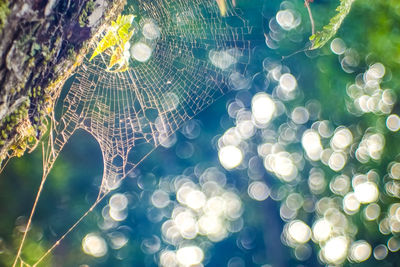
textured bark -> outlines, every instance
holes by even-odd
[[[0,160],[16,155],[21,156],[26,149],[34,147],[46,130],[47,121],[63,84],[82,60],[88,49],[90,43],[94,40],[93,36],[109,24],[123,10],[126,0],[7,0],[0,0]]]

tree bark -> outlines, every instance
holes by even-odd
[[[96,34],[104,29],[123,10],[126,0],[0,0],[0,160],[14,156],[21,156],[26,149],[33,149],[47,129],[49,115],[65,81],[74,71],[81,62]]]

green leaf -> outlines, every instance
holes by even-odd
[[[340,0],[340,5],[336,8],[337,14],[333,17],[331,19],[328,25],[324,26],[322,30],[317,32],[309,38],[312,43],[313,43],[311,49],[312,50],[317,49],[322,47],[336,34],[342,23],[350,11],[352,4],[356,1],[354,0]]]
[[[134,17],[133,15],[119,15],[116,21],[112,23],[110,28],[102,39],[98,44],[91,57],[89,60],[90,61],[95,57],[103,52],[109,48],[113,47],[117,45],[123,49],[126,43],[130,40],[134,33],[134,29],[132,29],[132,24]]]
[[[101,41],[98,44],[89,61],[90,61],[99,54],[100,54],[106,50],[106,49],[115,45],[118,43],[118,37],[117,35],[113,29],[110,29],[105,35]]]

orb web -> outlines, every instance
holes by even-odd
[[[245,74],[250,58],[250,43],[254,36],[254,30],[247,20],[242,17],[239,9],[230,8],[225,16],[221,16],[218,6],[214,0],[176,1],[157,0],[153,1],[136,1],[128,3],[134,10],[137,30],[130,42],[130,50],[131,56],[129,69],[124,72],[111,72],[106,70],[110,55],[97,56],[90,62],[87,57],[76,73],[71,86],[62,102],[62,113],[54,122],[53,132],[48,143],[52,146],[48,151],[45,164],[49,170],[65,144],[76,129],[84,129],[95,137],[99,144],[103,154],[104,164],[104,172],[99,196],[113,189],[143,158],[135,156],[135,146],[145,143],[153,150],[183,124],[204,109],[229,90],[229,77],[235,73]]]
[[[116,72],[110,65],[116,50],[102,53],[91,60],[88,54],[74,75],[70,86],[66,84],[61,92],[53,117],[47,145],[43,145],[43,176],[27,225],[29,230],[44,183],[53,165],[64,146],[77,129],[83,129],[92,135],[98,142],[102,152],[104,169],[102,181],[96,201],[37,261],[33,266],[38,264],[51,253],[70,232],[87,216],[108,193],[112,190],[153,150],[174,133],[177,129],[228,91],[230,83],[235,89],[240,89],[237,83],[251,74],[248,69],[252,46],[264,41],[262,25],[254,25],[246,13],[233,6],[234,1],[227,1],[226,11],[221,11],[216,0],[137,0],[128,2],[123,13],[135,15],[134,26],[136,30],[129,42],[118,50],[119,54],[130,56],[127,71]],[[24,231],[13,266],[19,263],[25,264],[21,256],[28,231]],[[124,70],[128,61],[125,56],[116,62]],[[144,154],[138,154],[138,146],[144,144],[148,148]],[[106,30],[97,37],[98,43],[106,34]],[[94,43],[92,53],[97,49]]]

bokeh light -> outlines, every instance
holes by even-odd
[[[204,255],[202,249],[196,246],[186,246],[188,247],[183,247],[179,249],[176,253],[176,257],[178,262],[182,265],[185,266],[192,266],[197,265],[203,261]]]
[[[396,114],[392,114],[388,116],[386,120],[386,125],[389,130],[393,132],[397,132],[400,128],[400,119],[398,115]]]
[[[348,244],[349,242],[347,238],[343,236],[338,236],[332,238],[328,240],[322,248],[322,250],[323,258],[329,263],[335,264],[339,264],[343,262],[347,256]]]
[[[312,230],[314,239],[319,242],[327,240],[331,235],[332,233],[332,226],[330,222],[325,219],[318,219],[314,224]]]
[[[82,241],[82,246],[83,250],[85,253],[94,257],[102,257],[106,255],[108,250],[107,245],[105,241],[102,237],[97,234],[93,233],[91,233],[86,235]]]
[[[227,169],[231,169],[236,167],[241,163],[243,159],[243,155],[241,150],[238,147],[230,145],[231,146],[226,146],[221,148],[219,152],[219,158],[221,163],[223,167]]]
[[[250,58],[247,49],[242,49],[238,43],[234,48],[198,47],[192,51],[196,59],[221,75],[222,81],[234,91],[227,95],[226,114],[211,124],[216,129],[210,136],[207,120],[193,120],[186,122],[178,132],[172,135],[162,119],[165,114],[180,112],[186,101],[174,86],[185,86],[185,80],[167,82],[173,88],[162,93],[161,114],[154,120],[154,130],[158,133],[157,140],[163,148],[162,153],[175,153],[180,167],[172,166],[172,157],[165,158],[168,165],[158,162],[152,170],[144,168],[130,174],[126,189],[110,180],[107,189],[114,190],[98,216],[98,232],[88,233],[81,241],[82,251],[102,264],[108,258],[125,259],[132,246],[145,255],[145,265],[157,264],[168,267],[214,265],[213,258],[228,245],[232,252],[217,266],[275,266],[268,259],[275,250],[269,248],[269,220],[279,221],[280,241],[291,250],[287,263],[304,266],[324,265],[335,266],[358,264],[386,264],[386,259],[400,250],[400,162],[396,145],[400,123],[398,112],[398,74],[394,63],[388,61],[385,55],[376,51],[365,53],[365,46],[381,46],[384,51],[390,46],[382,41],[356,44],[341,30],[323,49],[302,51],[310,35],[310,24],[303,1],[281,1],[272,9],[261,10],[263,17],[262,43],[250,48],[255,55]],[[149,64],[160,47],[158,41],[168,29],[156,24],[155,20],[144,18],[139,25],[140,35],[124,48],[136,64]],[[189,11],[177,13],[173,19],[182,31],[196,31],[198,26],[190,24],[194,14]],[[26,218],[21,217],[16,223],[16,230],[26,232]],[[225,19],[235,32],[235,23],[248,23],[244,20],[234,21],[229,16]],[[254,60],[256,64],[243,71],[247,63]],[[188,51],[182,50],[175,56],[180,59]],[[311,8],[317,10],[324,5],[311,4]],[[276,215],[268,212],[271,207],[276,208]],[[390,58],[396,59],[396,53],[388,53]],[[307,67],[296,64],[305,60]],[[208,150],[218,153],[218,158]],[[7,250],[0,247],[0,254]],[[89,193],[84,200],[92,198]]]
[[[252,112],[254,119],[257,124],[264,125],[270,122],[270,121],[273,117],[274,116],[276,111],[276,107],[274,102],[270,97],[268,94],[262,93],[258,93],[253,97],[252,102]]]
[[[248,188],[248,192],[249,196],[255,200],[260,201],[262,201],[268,198],[270,193],[270,190],[268,186],[264,183],[259,181],[255,181],[250,184]]]
[[[372,249],[369,243],[365,242],[367,241],[359,240],[361,241],[357,241],[351,244],[350,250],[350,254],[349,256],[350,260],[354,261],[355,262],[362,262],[367,260],[371,255]]]
[[[311,230],[309,226],[303,222],[299,220],[297,220],[290,222],[287,226],[287,235],[289,239],[293,242],[301,244],[304,243],[308,242],[308,241],[311,237]]]
[[[355,194],[355,196],[359,202],[364,204],[366,203],[370,203],[376,201],[378,198],[379,192],[377,187],[375,183],[371,182],[365,182],[355,186],[354,190]]]

